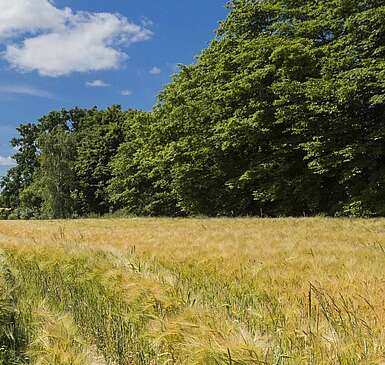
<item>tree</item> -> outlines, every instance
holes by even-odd
[[[51,112],[41,118],[35,123],[30,123],[22,124],[17,128],[18,136],[11,140],[11,145],[16,151],[13,157],[16,162],[16,166],[10,169],[5,177],[1,179],[0,186],[2,190],[1,196],[3,201],[2,204],[8,207],[16,209],[21,205],[29,209],[33,209],[40,210],[39,206],[30,206],[31,203],[38,204],[36,199],[31,199],[30,193],[34,191],[30,188],[33,183],[35,174],[39,167],[39,157],[40,153],[39,144],[40,135],[49,133],[58,127],[71,131],[75,130],[80,120],[85,114],[84,110],[78,108],[68,111],[64,110],[57,112]],[[21,195],[26,188],[30,192],[25,194],[26,199],[21,199]]]
[[[136,165],[141,177],[142,196],[153,196],[157,186],[168,197],[173,197],[176,209],[186,214],[231,215],[249,214],[288,215],[317,214],[384,214],[384,87],[384,4],[380,1],[312,0],[237,0],[229,3],[230,15],[220,26],[218,36],[198,58],[194,65],[183,67],[170,85],[161,93],[149,132],[150,140],[132,155],[142,157]],[[125,179],[126,195],[138,190]],[[157,206],[167,203],[157,199]]]
[[[113,177],[110,182],[108,189],[110,196],[110,200],[116,209],[124,209],[127,213],[137,215],[170,216],[182,214],[176,205],[176,200],[171,189],[171,177],[169,173],[170,168],[164,164],[164,159],[157,154],[159,141],[156,134],[153,134],[153,126],[157,117],[156,113],[138,112],[128,112],[126,120],[123,126],[124,134],[124,141],[120,146],[116,154],[112,159],[110,165]]]
[[[40,167],[35,176],[37,180],[36,183],[40,188],[41,194],[43,201],[43,211],[49,218],[68,218],[73,216],[76,203],[74,197],[76,186],[76,179],[74,173],[74,164],[76,157],[76,143],[73,134],[66,130],[61,126],[57,126],[49,133],[41,135],[39,139],[39,146],[41,150],[40,161]]]
[[[123,134],[122,127],[125,120],[130,113],[135,111],[123,112],[120,106],[113,106],[104,111],[99,111],[95,109],[89,110],[79,123],[76,134],[76,140],[77,158],[74,167],[78,182],[79,192],[78,200],[77,204],[82,207],[80,209],[83,214],[91,213],[101,214],[108,213],[111,208],[107,188],[112,175],[109,164],[123,140]]]
[[[147,215],[263,215],[272,216],[313,214],[370,216],[385,215],[385,5],[382,0],[234,0],[229,2],[229,15],[220,25],[216,37],[199,56],[193,65],[183,66],[161,93],[152,112],[130,111],[124,112],[116,105],[104,111],[75,109],[49,113],[35,125],[22,126],[14,146],[20,148],[15,157],[17,164],[2,181],[2,199],[7,206],[27,205],[37,207],[42,203],[54,215],[105,213],[112,209],[123,209],[130,214]],[[35,186],[40,186],[44,193],[39,201]],[[53,190],[63,185],[63,191]],[[66,208],[60,213],[59,206]]]

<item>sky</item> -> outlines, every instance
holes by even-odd
[[[13,153],[8,141],[17,133],[15,129],[20,123],[33,122],[50,111],[78,106],[86,108],[96,106],[103,108],[119,103],[124,109],[135,108],[150,110],[160,92],[177,70],[177,65],[194,63],[195,58],[212,40],[219,22],[226,17],[226,0],[197,0],[193,1],[173,0],[54,0],[0,0],[0,177],[14,163],[10,157]]]

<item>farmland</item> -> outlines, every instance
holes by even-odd
[[[385,279],[385,220],[362,220],[314,218],[310,219],[246,219],[107,219],[60,221],[0,221],[1,269],[0,336],[1,346],[0,363],[7,364],[251,364],[380,364],[384,362],[385,344]]]

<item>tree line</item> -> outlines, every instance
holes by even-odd
[[[385,216],[385,6],[383,0],[233,0],[228,3],[229,15],[219,26],[216,36],[191,65],[184,65],[160,94],[156,104],[150,112],[135,110],[124,111],[117,105],[104,110],[92,109],[76,109],[51,112],[35,123],[21,125],[17,128],[18,136],[10,142],[17,150],[14,157],[17,163],[1,181],[0,207],[13,208],[13,215],[23,218],[40,217],[55,218],[105,214],[118,211],[134,215],[159,216],[186,216],[190,215],[225,216],[259,215],[268,216],[291,216],[323,214],[333,216]]]

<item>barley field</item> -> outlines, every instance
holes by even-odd
[[[60,221],[0,221],[0,364],[78,365],[133,364],[385,364],[385,220],[365,220],[306,218],[302,219],[107,219]]]

